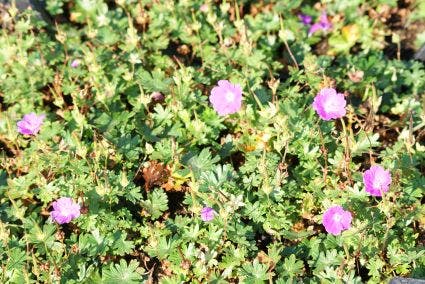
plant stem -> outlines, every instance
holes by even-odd
[[[345,122],[342,117],[340,120],[342,124],[343,129],[343,133],[345,142],[345,146],[344,163],[345,161],[344,165],[347,176],[351,186],[353,183],[349,166],[351,158],[350,155],[350,145],[347,130]]]

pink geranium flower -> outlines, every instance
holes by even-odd
[[[345,211],[341,206],[336,205],[331,207],[324,212],[322,222],[327,232],[333,235],[338,235],[344,230],[351,228],[351,224],[352,218],[351,214],[349,211]]]
[[[391,183],[391,175],[389,171],[378,165],[373,165],[370,169],[365,171],[363,175],[363,180],[365,187],[366,192],[373,196],[381,197],[383,193],[387,192]]]
[[[21,121],[17,122],[18,131],[22,134],[27,135],[36,135],[39,131],[45,117],[44,113],[38,116],[33,112],[32,113],[26,114]]]
[[[324,88],[317,94],[312,105],[313,108],[320,117],[324,120],[328,120],[335,119],[343,117],[346,113],[346,101],[343,93],[337,93],[336,89],[330,88]]]
[[[308,15],[304,14],[299,14],[298,17],[304,25],[310,25],[312,21],[312,17]]]
[[[80,60],[76,59],[74,59],[71,63],[70,67],[71,66],[73,68],[77,68],[80,64]]]
[[[209,9],[208,4],[202,4],[200,7],[200,11],[205,13],[208,12]]]
[[[163,101],[165,97],[162,93],[158,92],[153,92],[151,95],[151,99],[154,101]]]
[[[218,86],[216,86],[211,90],[211,94],[209,98],[210,102],[212,103],[213,107],[217,112],[221,116],[223,116],[237,112],[241,108],[242,98],[242,87],[238,84],[233,84],[227,80],[218,80]]]
[[[326,12],[323,12],[319,18],[319,21],[313,24],[310,28],[308,34],[308,36],[310,36],[316,32],[321,30],[323,31],[327,31],[331,29],[332,28],[332,24],[331,23],[328,19]]]
[[[53,208],[54,210],[50,212],[50,214],[53,220],[60,224],[68,223],[74,219],[80,216],[80,205],[72,200],[72,198],[64,197],[60,197],[57,201],[53,202]]]
[[[201,219],[206,222],[209,221],[213,220],[216,214],[217,214],[215,210],[213,208],[209,207],[204,207],[201,211]]]

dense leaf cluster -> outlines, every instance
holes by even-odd
[[[405,9],[406,23],[425,19],[425,7],[421,1],[409,1],[404,8],[392,0],[325,1],[311,5],[311,1],[252,1],[46,0],[47,20],[31,10],[20,12],[13,6],[0,6],[2,31],[0,38],[0,259],[1,283],[131,283],[156,280],[162,283],[263,283],[267,281],[279,283],[337,283],[384,282],[394,275],[425,277],[424,218],[425,153],[424,140],[425,69],[422,63],[391,55],[390,48],[405,52],[391,23],[400,9]],[[222,78],[239,83],[243,89],[243,107],[237,114],[219,117],[207,99],[212,88]],[[321,121],[311,107],[314,96],[326,85],[345,93],[348,104],[345,121]],[[375,162],[391,170],[393,180],[390,190],[383,198],[371,198],[364,190],[361,173]],[[337,236],[327,234],[320,221],[324,210],[334,204],[341,204],[353,214],[352,228]],[[49,217],[52,202],[62,196],[71,197],[81,205],[81,216],[69,224],[57,225]],[[16,123],[28,112],[45,113],[47,118],[37,136],[25,136],[18,133]],[[308,29],[297,17],[301,12],[317,19],[325,10],[333,24],[332,30],[307,36]],[[212,222],[202,222],[199,213],[207,205],[218,213]],[[81,62],[76,68],[70,65],[76,58]],[[157,91],[164,96],[158,99],[153,96]],[[425,37],[419,33],[418,42]]]

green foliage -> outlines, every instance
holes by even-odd
[[[268,280],[270,276],[268,274],[268,268],[266,265],[259,263],[257,259],[256,258],[252,264],[247,264],[243,265],[241,269],[240,274],[242,278],[245,283],[264,283],[264,281]]]
[[[159,189],[155,189],[152,193],[148,193],[148,197],[147,200],[140,201],[142,202],[141,203],[142,207],[146,210],[152,220],[156,219],[162,215],[162,213],[168,209],[168,200],[167,196],[164,191]]]
[[[132,260],[127,264],[126,260],[121,259],[119,264],[112,264],[106,268],[102,272],[102,283],[108,284],[117,283],[129,284],[142,283],[142,274],[143,270],[138,269],[139,264],[136,260]]]
[[[420,28],[425,16],[425,5],[420,1],[375,0],[333,1],[252,1],[46,0],[44,14],[32,10],[18,11],[14,5],[0,5],[0,110],[0,283],[252,283],[386,283],[395,275],[425,278],[423,236],[425,226],[424,187],[425,68],[423,64],[410,58],[411,49],[425,40]],[[322,121],[311,107],[314,97],[322,87],[333,87],[346,96],[348,113],[342,120]],[[219,80],[229,80],[240,85],[243,91],[242,108],[235,114],[219,117],[208,98]],[[365,193],[362,175],[372,164],[380,164],[391,171],[392,181],[390,191],[379,199]],[[353,218],[350,229],[337,236],[328,234],[322,224],[323,211],[336,203],[351,212]],[[66,224],[56,224],[50,215],[54,201],[61,197],[70,197],[81,206],[80,216]],[[15,124],[30,112],[47,115],[37,135],[21,135]],[[308,14],[316,22],[324,10],[333,28],[308,36],[309,27],[300,22],[299,13]],[[209,206],[216,212],[212,221],[203,221],[200,211]]]

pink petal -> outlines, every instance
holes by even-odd
[[[320,30],[322,30],[322,25],[320,23],[316,23],[314,24],[313,24],[310,28],[308,32],[308,36],[310,36],[316,32]]]

